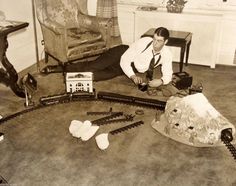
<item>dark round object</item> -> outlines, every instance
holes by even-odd
[[[142,84],[138,84],[138,89],[142,91],[147,91],[148,87],[149,86],[145,83],[140,83]]]

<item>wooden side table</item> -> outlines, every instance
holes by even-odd
[[[25,97],[25,94],[23,89],[17,84],[18,76],[18,75],[15,69],[12,64],[11,64],[7,58],[6,53],[8,46],[7,36],[11,33],[24,28],[28,26],[30,24],[26,22],[10,21],[6,21],[6,22],[2,27],[0,23],[0,61],[5,69],[1,68],[0,69],[0,83],[4,83],[6,86],[10,86],[10,87],[15,94],[20,97]],[[7,22],[8,24],[6,25]]]
[[[183,69],[183,65],[185,53],[186,51],[186,58],[185,65],[187,66],[188,63],[189,53],[192,37],[192,33],[190,32],[179,31],[169,30],[170,34],[169,40],[168,41],[166,45],[168,46],[181,47],[180,54],[179,70],[181,73]],[[154,33],[154,32],[156,28],[151,28],[140,37],[147,37],[145,36],[153,37]]]

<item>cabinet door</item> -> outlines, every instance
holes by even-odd
[[[169,29],[169,30],[184,31],[193,33],[192,43],[190,48],[189,59],[189,63],[202,65],[209,66],[213,68],[215,67],[215,64],[218,59],[218,55],[219,35],[221,15],[216,14],[212,15],[204,15],[188,14],[184,13],[180,14],[176,14],[163,12],[153,12],[135,11],[135,38],[138,38],[145,32],[150,28],[156,27],[163,26]],[[179,61],[179,48],[174,47],[170,47],[173,53],[174,61]]]

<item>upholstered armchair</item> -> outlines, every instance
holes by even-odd
[[[94,16],[87,15],[85,11],[81,9],[82,5],[80,3],[85,2],[81,0],[35,0],[36,10],[38,20],[41,26],[43,36],[45,52],[45,62],[49,61],[48,60],[48,56],[50,56],[57,60],[59,64],[63,65],[67,62],[69,62],[81,59],[90,58],[98,55],[102,53],[107,50],[110,46],[110,29],[111,19],[107,18],[102,18]]]

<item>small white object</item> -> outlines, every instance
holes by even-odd
[[[2,114],[1,116],[0,114],[0,121],[3,117]]]
[[[72,120],[70,125],[69,128],[69,132],[72,134],[76,132],[83,124],[83,122],[76,120]]]
[[[89,131],[87,131],[81,135],[82,142],[83,141],[87,141],[92,137],[93,137],[99,128],[99,126],[92,126],[87,130]]]
[[[4,138],[4,134],[2,133],[0,133],[0,140],[1,142]]]
[[[80,138],[82,134],[86,133],[88,131],[92,124],[90,121],[86,120],[86,122],[85,120],[81,127],[72,134],[74,137]]]
[[[95,140],[96,138],[96,142],[98,146],[101,150],[104,150],[108,148],[109,144],[108,137],[108,133],[103,133],[101,134],[97,136],[96,136]]]
[[[66,91],[70,93],[82,91],[88,92],[92,93],[93,91],[93,73],[91,72],[68,72],[66,75]]]

